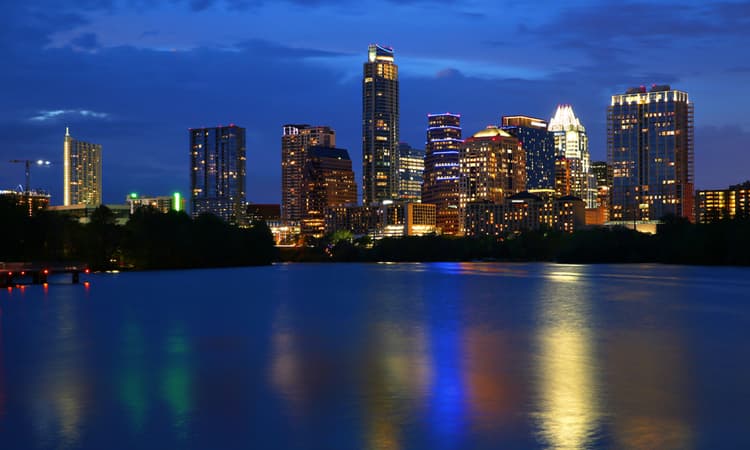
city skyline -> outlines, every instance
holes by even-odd
[[[96,7],[73,1],[58,8],[72,19],[61,23],[41,14],[49,4],[43,1],[9,5],[10,28],[2,45],[12,65],[25,69],[2,74],[9,95],[0,110],[5,145],[1,155],[7,160],[22,157],[48,159],[60,166],[59,140],[66,124],[81,138],[104,145],[104,203],[119,202],[125,193],[136,190],[153,193],[186,192],[190,184],[185,178],[185,129],[192,126],[215,126],[232,122],[248,127],[248,159],[257,163],[248,167],[247,199],[256,202],[280,202],[280,166],[278,150],[278,128],[285,123],[326,123],[337,130],[339,145],[350,150],[355,171],[360,181],[360,100],[362,51],[372,41],[392,45],[399,56],[401,103],[401,140],[417,148],[423,147],[425,114],[446,111],[461,113],[467,135],[499,121],[502,114],[522,114],[549,119],[558,103],[571,103],[588,131],[592,160],[606,160],[606,108],[612,95],[633,86],[667,83],[690,94],[696,105],[696,189],[719,188],[744,181],[750,157],[745,150],[750,134],[740,99],[750,89],[741,81],[748,70],[721,48],[742,48],[750,38],[740,3],[688,4],[667,19],[642,8],[628,13],[654,30],[647,36],[630,36],[625,27],[597,27],[593,19],[610,17],[605,4],[593,1],[569,6],[547,5],[539,15],[531,18],[529,6],[520,6],[506,18],[518,33],[517,45],[501,42],[481,29],[455,42],[430,32],[434,45],[399,22],[388,32],[373,33],[364,26],[379,18],[366,16],[358,7],[351,7],[348,17],[329,2],[300,7],[291,16],[332,17],[351,38],[343,41],[326,32],[304,40],[298,36],[311,26],[302,26],[296,37],[269,37],[273,34],[210,38],[185,34],[183,23],[168,16],[216,23],[220,18],[234,15],[254,22],[253,14],[272,22],[293,9],[286,3],[256,6],[255,10],[230,11],[227,2],[205,2],[203,9],[182,3],[136,8],[113,0]],[[494,15],[480,2],[450,4],[457,31],[491,20]],[[37,170],[32,187],[51,191],[54,203],[61,203],[61,170]],[[539,33],[567,20],[584,26],[562,32],[554,46],[562,54],[555,56]],[[2,164],[0,174],[4,189],[23,183],[23,171],[14,165]],[[429,13],[429,4],[388,5],[409,17]],[[430,15],[427,31],[439,29],[448,19]],[[209,94],[216,84],[234,86],[220,95]],[[194,72],[194,65],[217,68]],[[233,66],[237,76],[219,68]],[[154,25],[160,17],[163,30]],[[627,23],[625,18],[610,23]]]

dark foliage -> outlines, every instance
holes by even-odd
[[[44,211],[32,217],[27,216],[24,209],[0,196],[0,231],[3,237],[0,244],[0,261],[70,262],[86,263],[93,269],[127,268],[138,269],[152,269],[262,265],[269,264],[277,258],[272,235],[265,222],[254,222],[248,229],[234,227],[211,215],[201,216],[194,220],[183,212],[162,213],[154,209],[144,208],[138,209],[125,226],[118,226],[111,211],[104,206],[97,208],[85,225],[67,216]]]

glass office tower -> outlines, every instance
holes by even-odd
[[[644,87],[628,89],[624,94],[613,95],[608,110],[608,162],[612,168],[612,220],[633,221],[647,221],[658,220],[668,214],[693,219],[694,195],[693,137],[694,131],[694,108],[686,92],[675,90],[668,86],[653,85],[649,91]]]
[[[398,152],[399,138],[399,96],[398,67],[394,62],[394,53],[392,48],[371,43],[368,54],[368,61],[364,63],[363,90],[362,142],[363,154],[363,204],[397,198],[399,189],[399,156]]]
[[[244,216],[243,211],[246,195],[245,183],[246,165],[245,129],[234,125],[209,128],[195,128],[189,130],[191,158],[191,213],[193,217],[206,213],[213,214],[231,223],[239,223]]]
[[[459,209],[460,188],[459,183],[460,171],[459,156],[462,140],[461,118],[460,114],[443,113],[445,114],[431,114],[427,116],[428,122],[425,161],[424,179],[422,189],[422,203],[436,204],[436,227],[444,234],[457,234],[459,230]]]

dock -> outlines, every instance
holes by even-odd
[[[27,284],[35,285],[47,283],[48,277],[52,275],[69,274],[72,284],[78,284],[82,273],[87,274],[91,272],[86,264],[54,263],[5,262],[0,262],[0,287],[10,287]]]

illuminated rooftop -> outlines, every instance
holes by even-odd
[[[474,138],[481,138],[504,137],[512,137],[512,135],[503,130],[500,129],[495,126],[489,126],[483,130],[479,131],[472,136]]]
[[[555,114],[549,122],[549,131],[566,131],[570,130],[581,131],[585,131],[585,128],[575,114],[571,105],[567,104],[562,104],[557,107]]]

